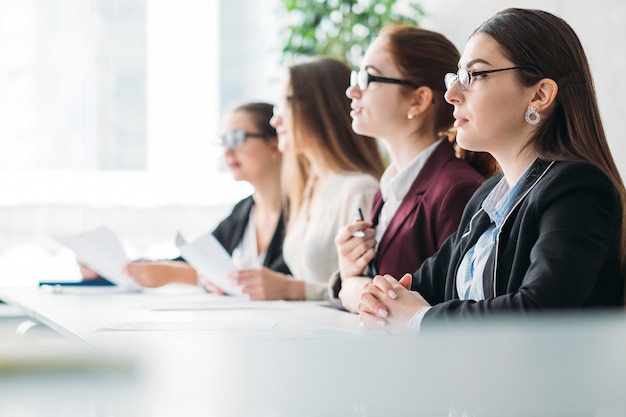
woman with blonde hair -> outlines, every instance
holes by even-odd
[[[284,258],[294,276],[289,276],[265,269],[252,271],[238,271],[233,278],[251,298],[308,300],[327,299],[327,279],[338,266],[337,254],[333,243],[337,230],[353,220],[360,209],[368,213],[384,164],[378,144],[375,139],[357,134],[351,130],[350,102],[344,93],[350,77],[350,69],[344,62],[328,57],[313,57],[288,67],[282,88],[283,94],[277,105],[271,122],[277,131],[280,148],[283,152],[283,186],[289,201],[288,220],[283,252]]]

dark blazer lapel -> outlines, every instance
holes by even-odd
[[[378,225],[380,213],[382,208],[383,204],[382,196],[380,188],[376,191],[376,192],[373,199],[371,216],[371,220],[374,228]]]
[[[478,212],[475,214],[467,225],[461,237],[460,244],[460,250],[463,257],[468,250],[473,246],[474,246],[480,237],[487,229],[491,223],[491,218],[481,207]]]
[[[392,242],[404,223],[408,220],[411,214],[421,200],[421,195],[427,190],[435,175],[441,175],[440,171],[445,162],[455,157],[454,149],[451,143],[443,139],[428,159],[401,203],[381,239],[378,249],[377,256],[382,256],[386,250],[390,247]]]
[[[282,255],[282,250],[285,231],[284,220],[282,214],[280,216],[273,235],[269,245],[266,251],[266,254],[264,262],[264,266],[271,267],[272,263],[276,257]]]
[[[487,213],[481,208],[480,208],[472,217],[466,226],[458,241],[458,255],[455,266],[450,270],[454,271],[453,285],[449,285],[449,290],[452,295],[451,299],[458,299],[459,297],[456,288],[456,281],[459,267],[468,250],[475,245],[479,238],[491,224],[491,221]]]
[[[254,204],[254,201],[252,195],[244,200],[238,211],[235,215],[233,221],[233,225],[234,225],[231,237],[228,242],[227,248],[226,249],[231,255],[234,249],[234,248],[238,246],[242,239],[246,228],[248,224],[250,213]]]
[[[544,175],[552,166],[554,162],[537,159],[533,163],[522,183],[521,187],[505,218],[504,222],[500,230],[505,227],[511,217],[511,213],[515,212],[521,202],[535,186]],[[500,248],[494,246],[488,258],[483,275],[483,285],[485,298],[494,297],[506,290],[503,288],[495,288],[496,276],[497,272],[496,257]],[[501,238],[498,243],[500,247],[505,244]],[[507,236],[506,232],[503,236]]]
[[[510,212],[512,212],[519,203],[538,182],[555,162],[553,161],[548,161],[537,159],[533,163],[526,176],[523,180],[522,185],[513,203],[512,203]]]
[[[494,282],[493,278],[494,276],[495,260],[496,250],[495,245],[490,252],[487,259],[483,273],[483,291],[485,299],[497,296],[494,290]]]
[[[388,250],[402,226],[408,219],[412,211],[414,211],[420,199],[419,195],[423,194],[423,190],[418,193],[412,193],[404,198],[382,237],[378,248],[377,255],[379,257],[383,256],[386,250]]]

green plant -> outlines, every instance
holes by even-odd
[[[404,23],[418,25],[420,18],[424,16],[423,8],[413,0],[283,0],[286,13],[285,26],[282,31],[286,39],[282,52],[284,61],[300,56],[308,56],[322,54],[344,59],[352,66],[357,66],[365,50],[383,26],[393,23]]]

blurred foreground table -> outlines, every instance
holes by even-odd
[[[116,357],[133,366],[122,367],[129,376],[125,396],[108,395],[102,387],[102,397],[97,396],[98,416],[423,416],[464,417],[569,416],[619,417],[626,415],[626,321],[622,313],[551,315],[529,318],[512,318],[454,325],[417,336],[398,336],[363,333],[357,329],[358,317],[314,303],[270,303],[258,307],[233,304],[233,308],[203,305],[212,299],[205,294],[168,294],[160,293],[92,295],[48,294],[33,288],[0,288],[0,298],[23,309],[25,313],[106,357]],[[55,383],[34,384],[69,400],[73,394]],[[88,388],[91,377],[75,375]],[[0,374],[0,392],[7,379]],[[0,393],[0,412],[6,399]]]

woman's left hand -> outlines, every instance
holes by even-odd
[[[417,312],[430,306],[426,300],[418,292],[409,290],[412,278],[411,274],[405,274],[400,281],[389,275],[377,275],[372,282],[365,284],[357,306],[362,327],[379,330],[383,329],[395,332],[404,332],[408,331],[409,322]]]

